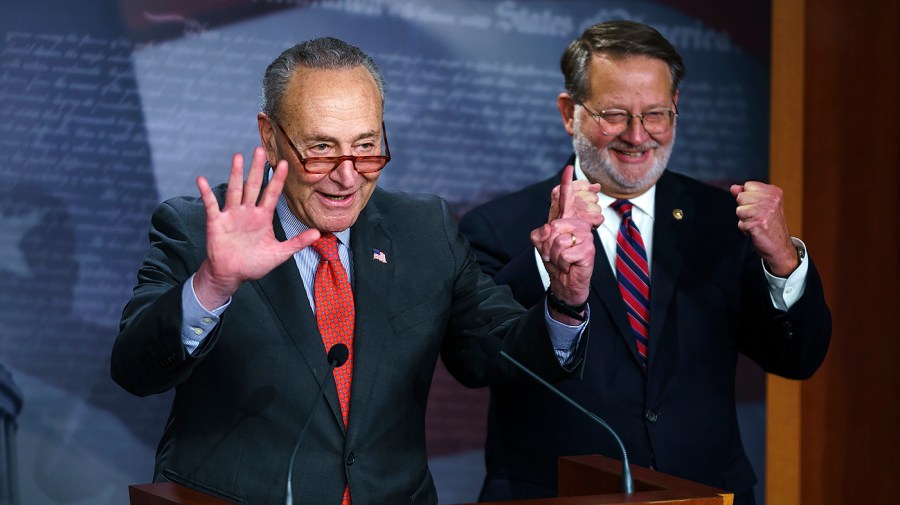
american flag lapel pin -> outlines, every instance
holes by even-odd
[[[387,263],[387,259],[386,258],[385,253],[377,249],[373,249],[373,259],[385,264]]]

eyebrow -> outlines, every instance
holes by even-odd
[[[300,140],[303,143],[323,141],[332,143],[339,144],[340,140],[333,136],[313,133],[313,134]],[[371,130],[367,132],[361,133],[351,140],[351,144],[370,137],[377,137],[379,130]]]

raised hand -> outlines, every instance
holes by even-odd
[[[221,209],[205,177],[198,177],[197,183],[207,216],[206,234],[207,242],[207,257],[198,270],[194,278],[194,289],[201,304],[209,310],[223,305],[244,281],[259,279],[321,236],[318,230],[310,229],[282,243],[274,236],[273,219],[276,205],[282,190],[287,173],[287,163],[283,160],[277,164],[272,178],[260,196],[266,161],[265,152],[260,146],[254,152],[250,170],[245,184],[243,180],[243,156],[239,153],[234,155],[223,207]]]
[[[754,181],[749,181],[742,185],[732,185],[729,190],[736,199],[738,205],[736,213],[739,220],[738,227],[741,231],[749,236],[757,252],[768,265],[774,275],[786,277],[796,269],[800,262],[797,251],[791,239],[783,209],[783,191],[777,186]]]
[[[574,203],[575,217],[587,221],[595,229],[601,225],[604,219],[602,214],[602,210],[598,203],[598,197],[597,196],[601,189],[601,184],[597,183],[592,183],[586,180],[574,180],[572,185],[575,194]],[[559,197],[560,185],[554,187],[551,193],[551,204],[548,221],[550,222],[559,217]]]
[[[595,220],[589,221],[579,217],[576,208],[576,192],[572,177],[573,168],[569,166],[564,169],[560,185],[553,195],[553,199],[557,201],[558,215],[546,224],[532,231],[531,238],[543,261],[550,278],[550,288],[556,297],[570,305],[577,306],[586,301],[589,293],[591,275],[593,270],[595,251],[593,241],[593,223],[600,224]],[[571,323],[567,318],[553,313],[555,319]]]

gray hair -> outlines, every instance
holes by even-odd
[[[261,106],[261,111],[274,120],[278,120],[279,108],[292,78],[297,68],[327,69],[331,70],[350,69],[361,66],[371,74],[378,88],[383,106],[385,94],[385,82],[381,71],[370,56],[357,47],[333,37],[322,37],[299,43],[283,52],[267,67],[263,80]]]
[[[671,44],[655,29],[647,25],[633,21],[617,20],[593,25],[585,30],[579,38],[571,42],[562,55],[560,65],[564,77],[566,90],[576,102],[582,102],[589,94],[588,67],[593,54],[606,54],[614,58],[622,58],[641,55],[660,59],[668,65],[672,81],[671,92],[673,97],[686,73],[682,58]]]

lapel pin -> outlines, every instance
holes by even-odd
[[[679,221],[683,219],[684,215],[683,211],[677,208],[672,211],[673,216],[676,220],[680,220]]]
[[[377,249],[372,249],[373,255],[373,259],[385,264],[387,263],[385,253]]]

